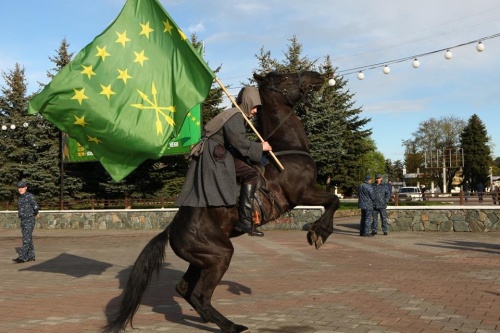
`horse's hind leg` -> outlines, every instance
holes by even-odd
[[[192,304],[191,299],[194,288],[198,282],[201,274],[201,270],[197,267],[191,264],[190,264],[187,271],[182,278],[176,285],[175,289],[177,293],[181,296],[197,311],[201,318],[205,322],[211,321],[205,317],[205,313],[201,312],[198,312],[197,308]]]
[[[211,225],[211,221],[202,220],[200,223],[189,224],[196,219],[190,219],[188,223],[173,226],[171,240],[171,246],[177,255],[191,264],[182,279],[176,287],[177,292],[183,296],[186,300],[197,312],[204,321],[212,322],[219,326],[222,332],[227,333],[238,333],[246,331],[247,327],[235,324],[220,313],[212,306],[211,301],[213,293],[229,266],[234,250],[229,238],[222,231],[220,227]]]
[[[225,249],[218,247],[217,255],[214,252],[214,246],[212,246],[212,254],[196,255],[196,261],[203,264],[204,269],[200,269],[192,263],[183,277],[176,287],[176,291],[190,304],[205,322],[212,322],[218,325],[224,333],[237,333],[246,331],[247,327],[235,324],[224,316],[213,307],[211,303],[213,292],[227,270],[228,269],[233,250]]]

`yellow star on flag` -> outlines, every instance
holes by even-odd
[[[125,31],[122,33],[116,32],[118,39],[114,42],[119,43],[121,43],[123,47],[125,47],[127,42],[128,42],[132,41],[127,37],[127,32]]]
[[[105,46],[101,48],[98,46],[96,46],[96,47],[98,51],[96,55],[96,57],[101,57],[101,58],[104,63],[106,57],[111,56],[106,50],[106,46]]]
[[[110,96],[115,94],[115,93],[111,88],[111,84],[110,84],[107,86],[105,86],[101,84],[101,86],[102,90],[101,90],[100,94],[105,95],[106,95],[108,100],[110,99]]]
[[[74,114],[75,119],[76,119],[74,123],[76,125],[78,125],[84,127],[90,123],[85,122],[85,116],[79,117],[75,115]]]
[[[168,21],[168,20],[164,21],[163,20],[164,28],[163,32],[168,32],[171,36],[171,31],[173,28],[173,27]]]
[[[137,56],[136,57],[134,61],[135,62],[137,62],[141,64],[142,67],[144,65],[144,61],[149,60],[149,58],[144,55],[144,50],[143,50],[139,53],[135,52],[133,53]]]
[[[119,75],[117,78],[123,80],[126,85],[127,80],[132,78],[128,73],[128,69],[122,70],[118,69]]]
[[[87,66],[83,65],[81,66],[85,69],[80,73],[87,75],[90,80],[91,76],[95,75],[97,74],[93,71],[92,66],[93,65]]]
[[[96,137],[94,137],[88,136],[88,140],[89,142],[93,142],[97,144],[101,143],[102,141],[100,140]]]
[[[83,88],[79,90],[78,89],[74,89],[75,95],[70,99],[74,99],[78,100],[79,104],[81,105],[84,99],[88,99],[89,97],[85,95],[85,88]]]
[[[154,31],[154,30],[150,28],[149,23],[150,25],[149,21],[145,24],[140,24],[140,25],[142,29],[140,33],[140,35],[145,35],[148,40],[149,38],[149,34]]]

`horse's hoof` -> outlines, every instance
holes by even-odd
[[[323,241],[322,238],[318,238],[315,243],[316,250],[317,249],[318,249],[323,245]]]
[[[235,331],[233,332],[238,333],[248,332],[249,333],[250,331],[247,326],[239,325],[235,324]]]
[[[309,245],[312,245],[317,242],[318,238],[315,232],[311,230],[307,233],[307,238]]]
[[[184,281],[184,284],[183,281],[180,281],[175,287],[175,291],[181,296],[184,298],[187,292],[187,285]]]

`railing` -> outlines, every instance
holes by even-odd
[[[38,203],[43,210],[86,210],[109,209],[125,209],[170,208],[174,207],[175,197],[159,197],[145,199],[137,198],[107,199],[65,200],[61,205],[61,201],[39,201]],[[398,193],[394,193],[389,204],[394,206],[405,205],[416,205],[429,203],[430,204],[470,205],[489,205],[498,204],[500,207],[500,192],[494,196],[489,192],[485,192],[479,193],[475,192],[466,197],[463,192],[459,193],[442,193],[438,194],[434,193],[425,193],[425,201],[422,197],[411,200],[407,200],[398,196]],[[0,202],[0,210],[17,210],[17,202]]]
[[[136,198],[110,199],[95,199],[73,200],[66,200],[62,203],[59,201],[39,201],[38,203],[42,210],[86,210],[109,209],[128,209],[151,208],[169,208],[174,207],[175,198],[160,197],[158,198],[150,198],[146,199]],[[5,202],[0,204],[0,210],[17,210],[17,202]]]
[[[400,197],[397,192],[393,194],[391,200],[394,203],[395,207],[404,203],[424,202],[434,203],[439,204],[437,203],[456,205],[493,205],[500,204],[500,193],[496,192],[478,192],[470,193],[467,197],[462,190],[458,193],[430,193],[426,192],[423,196],[421,195],[416,198],[408,198]]]

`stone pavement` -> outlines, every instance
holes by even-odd
[[[235,253],[230,267],[214,295],[214,306],[231,320],[250,327],[252,333],[413,332],[500,332],[500,233],[395,232],[370,238],[359,237],[357,218],[336,218],[336,231],[319,251],[308,245],[305,231],[267,231],[264,238],[241,237],[234,239]],[[36,261],[18,265],[12,262],[21,241],[20,230],[0,230],[0,332],[9,333],[32,332],[97,332],[106,320],[106,314],[115,309],[130,268],[142,248],[159,231],[129,231],[35,230]],[[165,264],[158,280],[154,279],[135,318],[135,328],[128,332],[168,332],[177,333],[220,332],[215,325],[203,323],[189,305],[174,293],[174,285],[188,266],[168,249]]]

